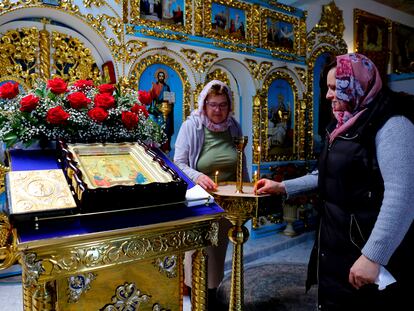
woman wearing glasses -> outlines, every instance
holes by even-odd
[[[174,160],[178,167],[194,181],[208,191],[216,190],[217,184],[213,181],[213,177],[218,170],[218,181],[236,181],[237,152],[233,142],[233,137],[243,136],[239,123],[232,117],[232,105],[230,91],[227,85],[220,81],[214,80],[206,85],[200,94],[198,101],[198,109],[193,111],[181,127],[176,140]],[[224,262],[228,241],[227,232],[231,224],[223,218],[220,222],[218,247],[208,247],[208,266],[209,310],[216,310],[216,290],[224,275]],[[191,288],[191,251],[185,254],[185,284]],[[244,180],[249,181],[245,159],[243,159]]]

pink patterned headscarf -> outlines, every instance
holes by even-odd
[[[231,92],[229,88],[226,84],[221,81],[217,80],[213,80],[207,83],[203,89],[200,93],[198,100],[198,109],[193,111],[192,114],[200,117],[203,124],[206,127],[211,131],[216,132],[222,132],[228,129],[232,122],[232,118],[233,104],[231,98]],[[222,123],[218,124],[213,123],[207,116],[204,109],[205,102],[209,91],[214,85],[218,85],[225,88],[229,96],[230,104],[229,102],[230,107],[228,116]]]
[[[330,143],[336,137],[351,127],[382,88],[382,81],[377,68],[373,62],[363,55],[355,53],[348,53],[350,54],[341,55],[336,58],[336,95],[337,99],[347,104],[348,111],[334,111],[334,115],[338,122],[335,130],[330,135]]]

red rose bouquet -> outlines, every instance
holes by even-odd
[[[18,85],[12,82],[8,82],[0,86],[0,140],[10,147],[19,141],[27,146],[38,140],[50,140],[63,139],[73,142],[115,142],[140,140],[146,143],[160,145],[166,140],[163,126],[156,122],[149,114],[146,107],[152,100],[150,93],[143,91],[138,92],[130,89],[122,90],[117,85],[105,84],[97,86],[88,80],[80,80],[70,85],[60,78],[55,78],[45,82],[40,80],[36,87],[25,94],[20,94]]]

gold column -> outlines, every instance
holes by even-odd
[[[39,58],[40,66],[39,64],[40,77],[45,80],[50,78],[50,33],[46,30],[46,26],[49,22],[50,21],[44,18],[42,20],[43,25],[43,30],[40,31],[40,37],[39,47],[40,49]]]
[[[244,225],[236,224],[232,227],[231,227],[228,233],[228,237],[233,244],[232,265],[231,288],[229,306],[229,310],[242,310],[244,303],[244,280],[243,257],[243,244],[248,240],[249,234],[248,229]]]
[[[192,256],[192,284],[191,299],[192,311],[206,311],[207,309],[208,290],[207,289],[207,264],[208,260],[206,252],[203,248],[200,250],[196,250]]]

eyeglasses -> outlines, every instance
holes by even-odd
[[[206,102],[206,105],[212,109],[217,109],[219,108],[221,110],[227,109],[229,106],[230,105],[226,102],[219,103],[213,102]]]

